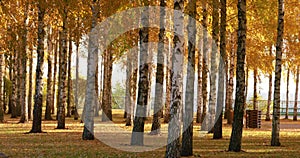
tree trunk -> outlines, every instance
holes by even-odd
[[[228,56],[227,55],[225,62],[225,90],[226,88],[225,95],[225,102],[224,119],[227,119],[228,121],[229,109],[229,96],[230,98],[228,90],[229,88],[229,64],[230,60]],[[231,53],[230,51],[228,55],[230,56],[230,52]]]
[[[61,49],[61,45],[59,41],[60,41],[61,36],[59,32],[59,40],[57,40],[55,46],[56,44],[56,47],[54,51],[54,63],[53,78],[53,84],[52,91],[53,89],[52,96],[52,101],[53,101],[51,105],[51,114],[54,114],[55,110],[55,109],[54,105],[58,105],[58,97],[55,98],[56,91],[56,87],[57,73],[58,58],[59,58],[58,56],[60,53],[59,49]],[[53,103],[57,102],[56,103],[56,104]]]
[[[16,77],[15,81],[16,89],[15,87],[16,94],[16,98],[15,103],[16,101],[16,109],[17,117],[21,116],[21,99],[20,101],[21,95],[21,88],[20,90],[21,84],[20,85],[21,81],[21,77],[23,72],[21,72],[21,54],[23,50],[17,49],[16,50],[16,55],[15,62],[16,66],[15,73],[15,79]]]
[[[206,0],[202,2],[203,25],[202,23],[203,29],[203,58],[202,77],[202,88],[203,100],[202,117],[200,122],[202,122],[201,131],[207,131],[208,129],[208,117],[206,117],[207,113],[207,109],[208,99],[207,101],[208,96],[208,92],[207,88],[208,84],[208,35],[207,31],[208,27],[207,25],[208,19],[207,7],[207,3]]]
[[[269,121],[270,121],[270,109],[272,98],[272,81],[273,75],[272,77],[272,73],[273,72],[269,73],[269,84],[268,99],[267,106],[266,119],[264,120]],[[272,58],[272,46],[270,46],[270,55]]]
[[[229,82],[228,80],[229,87],[227,88],[228,92],[228,109],[227,124],[232,124],[233,120],[232,114],[233,112],[233,106],[232,108],[233,102],[233,95],[234,83],[233,79],[234,81],[234,69],[235,65],[234,64],[235,54],[234,41],[235,43],[234,38],[233,36],[235,35],[231,35],[232,39],[231,43],[230,56],[230,61],[229,78]]]
[[[68,33],[67,26],[67,17],[68,11],[66,7],[65,6],[63,13],[62,18],[63,16],[63,22],[61,38],[61,44],[62,44],[60,48],[62,49],[62,53],[60,53],[60,58],[59,62],[60,68],[59,85],[58,89],[59,93],[58,100],[58,110],[57,119],[58,123],[57,125],[57,129],[65,129],[65,120],[66,94],[66,86],[67,60],[67,31]]]
[[[200,50],[198,52],[198,65],[197,67],[198,73],[197,92],[197,108],[196,123],[200,123],[202,122],[201,120],[203,113],[202,115],[203,99],[202,86],[203,82],[202,77],[203,59],[203,56]]]
[[[246,77],[245,81],[246,79],[245,84],[245,92],[244,96],[245,98],[244,107],[248,106],[246,105],[247,101],[248,91],[248,85],[249,81],[248,83],[249,79],[249,66],[248,68],[246,64]]]
[[[103,80],[104,82],[102,106],[102,121],[104,122],[108,121],[112,121],[112,90],[111,86],[112,76],[112,71],[113,65],[111,48],[109,47],[104,56],[105,56],[104,71],[104,76]]]
[[[290,72],[290,68],[288,68],[287,77],[287,81],[286,96],[286,108],[285,119],[288,119],[288,115],[290,114],[288,114],[289,108],[289,82]]]
[[[72,104],[71,106],[72,94],[72,85],[71,87],[72,77],[71,70],[72,70],[71,66],[72,60],[71,62],[72,58],[72,37],[70,32],[69,35],[69,49],[68,53],[69,51],[68,58],[68,70],[67,68],[68,73],[66,74],[68,74],[67,85],[68,92],[67,96],[68,94],[67,101],[67,112],[66,117],[71,117],[71,110]]]
[[[175,29],[173,41],[174,47],[172,54],[172,72],[171,76],[172,80],[171,98],[170,115],[170,120],[168,128],[168,136],[167,143],[168,141],[165,158],[173,158],[180,157],[180,135],[181,131],[180,122],[180,115],[182,107],[182,93],[183,71],[183,58],[185,45],[183,36],[184,32],[183,28],[184,21],[184,17],[183,13],[184,9],[184,0],[174,0],[174,10],[181,12],[174,15],[174,31]]]
[[[171,95],[171,66],[172,68],[171,63],[171,43],[169,39],[168,41],[169,43],[168,50],[166,57],[167,62],[166,75],[166,98],[164,110],[165,110],[164,115],[164,123],[169,123],[170,119],[170,111],[171,97],[170,99]]]
[[[147,105],[146,114],[146,120],[150,115],[150,113],[152,101],[151,99],[152,97],[151,92],[152,86],[153,82],[152,84],[153,68],[153,53],[148,53],[147,61],[148,66],[149,64],[148,69],[148,79],[149,83],[148,88],[148,97],[147,101],[148,101]],[[148,46],[149,51],[148,49],[148,52],[152,51],[153,50],[149,50],[152,49],[153,48],[149,48]]]
[[[95,85],[96,65],[98,62],[98,49],[97,45],[98,43],[93,41],[97,41],[97,34],[93,33],[95,26],[96,28],[97,21],[100,11],[99,5],[99,1],[95,0],[93,0],[93,5],[91,6],[92,12],[92,24],[91,28],[92,30],[90,34],[89,35],[88,56],[88,65],[87,80],[86,95],[85,99],[83,119],[84,123],[84,128],[82,138],[84,140],[93,140],[94,138],[94,122],[95,92]]]
[[[241,152],[241,143],[243,126],[243,122],[245,98],[244,96],[245,94],[245,68],[246,44],[246,0],[241,0],[239,1],[238,2],[238,38],[237,45],[238,43],[237,52],[237,58],[236,79],[236,96],[234,110],[234,120],[233,122],[231,135],[229,147],[229,151]]]
[[[29,80],[28,87],[28,101],[27,99],[28,105],[28,119],[31,119],[32,117],[32,93],[33,85],[32,87],[33,73],[33,44],[30,44],[29,49],[29,54],[30,52],[29,59],[29,77],[28,82]]]
[[[74,120],[78,120],[79,117],[78,110],[79,105],[78,100],[79,95],[78,94],[79,89],[78,89],[79,73],[79,40],[77,40],[76,43],[76,73],[75,88],[75,101],[74,116]]]
[[[299,66],[297,66],[296,71],[296,84],[295,95],[294,106],[293,117],[293,121],[297,121],[297,117],[298,113],[297,112],[298,106],[297,108],[298,98],[298,94],[299,80]]]
[[[166,4],[165,0],[160,0],[160,27],[159,38],[157,58],[157,64],[155,89],[154,111],[151,133],[155,135],[160,134],[160,129],[161,125],[160,121],[162,108],[163,108],[163,94],[164,74],[164,51],[165,53],[164,43],[166,36],[165,32],[166,14],[165,8]]]
[[[126,84],[125,101],[125,110],[126,116],[125,114],[126,120],[125,126],[131,126],[131,121],[132,107],[131,92],[132,88],[131,83],[132,67],[132,57],[131,59],[132,52],[127,52],[127,56],[126,77]]]
[[[134,125],[132,133],[131,141],[131,145],[136,145],[140,146],[144,145],[144,124],[146,117],[148,98],[149,78],[148,79],[149,71],[149,66],[147,62],[148,58],[148,52],[149,28],[145,27],[141,29],[140,29],[139,33],[140,39],[140,61],[139,72],[138,93],[137,104],[136,110],[136,114],[134,118]],[[146,8],[144,8],[141,17],[141,25],[144,26],[148,26],[149,24],[149,10]],[[148,1],[145,0],[144,2],[143,0],[144,6],[149,6]]]
[[[183,128],[182,145],[181,156],[192,156],[193,154],[193,120],[194,96],[195,64],[195,47],[197,30],[196,29],[196,22],[195,20],[197,12],[196,11],[196,0],[190,0],[189,3],[190,7],[188,11],[189,16],[187,30],[188,28],[188,58],[187,75],[186,84],[185,103],[183,117]]]
[[[28,122],[28,106],[26,103],[26,85],[27,67],[27,32],[28,34],[27,26],[28,12],[29,4],[27,3],[25,4],[24,17],[24,29],[22,32],[22,49],[20,53],[20,62],[21,60],[20,67],[20,73],[21,71],[20,78],[20,98],[21,114],[20,123],[23,123]]]
[[[4,86],[3,81],[3,54],[0,54],[0,123],[6,122],[4,120],[4,116],[5,112],[3,106],[4,105],[3,102],[2,97],[3,99],[3,92],[2,90],[4,89],[3,84]]]
[[[51,57],[53,53],[52,33],[52,29],[51,26],[49,26],[48,33],[48,40],[47,38],[48,46],[48,69],[47,86],[47,90],[46,103],[45,120],[52,120],[51,114],[52,94],[52,76],[52,59]]]
[[[35,94],[34,101],[33,120],[32,128],[30,132],[31,133],[41,133],[42,131],[41,125],[42,121],[42,108],[43,98],[42,94],[43,84],[42,80],[43,78],[43,73],[44,55],[44,38],[45,34],[44,27],[44,19],[45,9],[40,5],[42,4],[38,3],[38,40],[37,53],[38,55],[37,60],[36,75],[36,79]]]
[[[214,132],[213,139],[221,139],[222,137],[222,124],[223,106],[225,102],[224,103],[225,92],[224,87],[225,89],[225,73],[226,75],[225,68],[225,60],[227,59],[226,50],[226,10],[226,0],[221,0],[221,15],[220,34],[220,54],[219,69],[218,78],[219,76],[218,82],[218,86],[217,105],[217,110],[216,114],[217,114],[215,119],[217,120],[215,125],[214,128]]]
[[[134,114],[137,100],[136,99],[137,86],[138,68],[138,52],[134,52],[132,55],[132,69],[133,67],[132,72],[133,70],[131,83],[132,89],[132,94],[131,92],[132,102],[132,117],[133,119],[135,115]]]
[[[16,63],[16,57],[14,56],[12,56],[12,70],[11,77],[12,75],[11,80],[12,86],[11,101],[11,118],[17,118],[17,111],[16,98],[17,100],[16,93],[16,68],[17,70]],[[16,54],[16,52],[14,49],[14,54]]]
[[[270,109],[272,98],[272,73],[270,73],[269,76],[269,84],[268,99],[267,106],[266,119],[264,120],[269,121],[270,121]]]
[[[283,0],[278,0],[278,23],[277,34],[276,53],[275,75],[274,92],[274,99],[273,112],[272,127],[272,131],[271,146],[280,146],[279,136],[280,126],[280,87],[281,81],[282,53],[283,42],[284,28],[284,4]]]
[[[2,74],[3,77],[2,78],[3,86],[2,91],[3,99],[2,97],[3,101],[2,99],[3,105],[3,112],[5,115],[7,108],[7,99],[8,95],[7,97],[6,87],[7,83],[6,82],[6,78],[5,74]],[[2,65],[3,65],[7,64],[4,62],[6,61],[2,59],[3,61],[2,60]],[[6,69],[5,66],[2,70],[2,72],[6,72]]]
[[[217,78],[217,73],[218,69],[217,64],[217,58],[219,37],[219,4],[218,0],[213,0],[212,26],[213,26],[212,35],[213,42],[212,43],[211,63],[210,68],[211,72],[210,79],[210,84],[209,103],[208,111],[209,117],[209,122],[208,127],[209,133],[212,133],[214,129],[213,128],[215,123],[216,107],[216,99],[217,95],[216,92],[217,86],[216,88]]]
[[[257,93],[257,78],[258,72],[257,68],[254,68],[254,73],[253,77],[254,81],[254,86],[253,101],[253,110],[257,110],[258,106],[257,108],[257,96],[258,98]]]

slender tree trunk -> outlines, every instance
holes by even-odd
[[[59,110],[58,110],[60,99],[59,100],[60,93],[61,91],[59,90],[61,86],[61,71],[62,73],[61,69],[62,65],[61,64],[61,60],[63,60],[61,56],[62,56],[63,52],[62,51],[62,33],[60,30],[59,35],[59,48],[57,56],[58,58],[58,70],[57,87],[56,102],[56,120],[58,120],[58,116]]]
[[[66,86],[67,60],[67,31],[68,33],[67,26],[67,22],[68,16],[67,18],[68,11],[66,7],[65,6],[63,13],[62,18],[63,16],[63,23],[61,40],[62,47],[61,45],[62,50],[62,54],[60,54],[60,75],[58,91],[59,91],[58,104],[58,112],[57,119],[58,123],[57,125],[57,129],[65,129],[65,116],[66,98]]]
[[[264,120],[269,121],[270,121],[270,109],[272,98],[272,73],[270,73],[269,76],[269,84],[268,99],[267,106],[266,119]]]
[[[68,74],[67,78],[68,76],[67,83],[67,90],[68,88],[67,93],[68,97],[67,98],[67,112],[66,117],[71,117],[71,110],[72,104],[71,106],[72,94],[72,85],[71,87],[72,77],[71,70],[72,70],[71,66],[72,60],[71,62],[72,58],[72,37],[70,32],[69,34],[69,49],[68,53],[69,51],[68,58],[68,70],[67,68],[68,73],[66,74]]]
[[[288,67],[287,77],[287,81],[286,96],[286,108],[285,119],[288,119],[288,115],[290,114],[288,114],[289,110],[289,80],[290,74],[290,70]]]
[[[44,38],[45,34],[44,27],[44,18],[45,10],[41,5],[39,1],[38,6],[38,41],[37,52],[38,56],[37,58],[36,77],[35,96],[34,101],[33,120],[32,128],[30,132],[31,133],[41,133],[42,131],[41,125],[42,121],[42,108],[43,98],[42,94],[43,84],[42,80],[43,76],[43,72],[44,56]]]
[[[61,37],[59,32],[59,40],[57,40],[55,46],[56,44],[56,47],[54,51],[54,63],[53,78],[53,83],[52,87],[53,85],[52,90],[53,90],[52,95],[52,101],[53,101],[51,105],[51,114],[54,114],[55,110],[54,104],[55,105],[58,105],[58,97],[55,98],[56,90],[56,86],[57,66],[58,57],[60,50],[58,49],[61,49],[60,39]],[[56,101],[56,104],[55,103]]]
[[[113,120],[112,119],[112,91],[111,84],[112,78],[113,64],[111,48],[108,48],[108,49],[105,54],[105,60],[106,58],[104,69],[104,76],[103,81],[104,79],[103,97],[102,104],[103,102],[102,109],[102,121],[104,122]]]
[[[48,71],[47,84],[47,88],[46,103],[45,120],[52,120],[51,112],[52,94],[52,76],[52,58],[51,58],[53,51],[52,35],[52,30],[51,26],[49,26],[48,38],[47,40],[48,44]]]
[[[180,134],[181,130],[180,123],[180,115],[182,107],[182,90],[183,74],[182,76],[183,70],[183,65],[184,45],[184,38],[183,36],[184,32],[183,28],[184,21],[184,17],[183,13],[184,9],[184,0],[174,0],[174,10],[181,12],[174,15],[174,30],[175,30],[173,39],[174,47],[172,55],[172,72],[171,76],[172,80],[171,98],[170,115],[170,120],[168,128],[168,136],[167,143],[168,141],[165,157],[169,158],[173,158],[180,157],[181,152],[180,151]]]
[[[201,120],[203,113],[202,115],[203,99],[202,86],[203,82],[202,77],[203,59],[203,55],[202,55],[201,51],[198,51],[198,67],[197,65],[198,75],[197,92],[197,108],[196,123],[200,123],[203,121]]]
[[[132,133],[131,141],[131,145],[136,145],[140,146],[144,145],[144,125],[146,117],[148,98],[149,78],[148,79],[149,71],[149,66],[147,63],[148,57],[147,59],[148,53],[148,44],[149,36],[148,38],[149,32],[149,28],[145,27],[141,29],[140,29],[139,33],[140,39],[140,61],[139,72],[138,93],[137,104],[136,110],[136,114],[134,118],[134,125]],[[148,26],[149,24],[149,10],[146,8],[144,8],[141,17],[141,25],[144,26]],[[143,1],[144,5],[144,6],[148,6],[149,4],[147,0]]]
[[[125,101],[125,105],[126,121],[125,126],[131,126],[131,121],[132,107],[131,92],[132,88],[131,83],[132,67],[132,60],[131,55],[132,57],[132,52],[127,52],[127,58],[126,75],[126,84]]]
[[[278,23],[277,34],[276,53],[275,75],[274,92],[274,97],[273,112],[272,127],[272,131],[271,146],[280,146],[279,136],[280,126],[280,87],[281,81],[282,53],[283,42],[284,28],[284,1],[282,0],[278,0]]]
[[[148,87],[147,91],[148,89],[148,97],[147,101],[148,101],[147,105],[146,114],[146,119],[150,116],[150,112],[151,108],[152,100],[151,101],[152,97],[151,92],[152,86],[153,82],[152,84],[153,67],[153,53],[148,53],[147,62],[148,66],[149,64],[148,69],[149,67],[148,72],[148,79],[149,83]],[[149,52],[153,51],[150,49],[153,49],[148,47],[149,50],[147,51]]]
[[[246,100],[247,102],[248,92],[249,76],[249,67],[247,67],[246,70],[246,81],[245,90],[246,88],[245,92],[246,90],[245,95]],[[245,104],[246,106],[246,101]],[[247,66],[247,65],[246,64],[246,66]]]
[[[248,92],[248,85],[249,81],[248,83],[249,79],[249,66],[248,68],[246,64],[246,77],[245,81],[246,79],[245,84],[245,94],[244,95],[245,99],[244,106],[246,107]]]
[[[79,73],[79,40],[77,40],[76,45],[76,73],[75,88],[75,103],[74,116],[74,120],[78,120],[79,116],[78,111],[79,104],[78,101],[79,103],[78,97],[79,97],[78,93],[79,89],[78,89]]]
[[[272,80],[273,78],[272,73],[273,72],[269,73],[269,84],[268,99],[267,106],[266,119],[265,119],[266,121],[270,121],[270,109],[272,98]],[[270,46],[270,57],[272,57],[272,46]]]
[[[31,119],[32,117],[32,93],[33,85],[32,87],[33,75],[33,44],[30,44],[29,49],[29,55],[30,53],[29,58],[29,77],[28,82],[29,80],[28,87],[28,98],[27,103],[28,101],[27,105],[28,103],[28,119]]]
[[[15,78],[16,83],[15,81],[16,87],[15,89],[16,93],[16,98],[15,103],[16,101],[16,107],[17,117],[21,116],[21,88],[20,90],[21,86],[21,77],[23,72],[21,72],[21,56],[22,50],[17,48],[16,51],[16,56],[15,61],[16,67],[15,72],[15,76],[16,80]]]
[[[229,78],[229,82],[228,80],[229,87],[227,89],[229,98],[228,99],[228,109],[227,124],[232,124],[233,120],[233,105],[232,107],[233,103],[233,95],[234,83],[233,79],[234,81],[234,72],[235,64],[234,66],[235,54],[234,42],[234,38],[233,36],[235,35],[232,35],[231,47],[230,52],[230,61]]]
[[[211,72],[210,79],[210,84],[209,103],[208,111],[209,117],[209,126],[208,124],[209,133],[212,133],[214,129],[213,128],[215,123],[216,107],[217,87],[216,88],[217,78],[217,73],[218,69],[217,64],[217,55],[218,51],[219,33],[219,1],[217,0],[213,0],[213,8],[212,19],[213,17],[212,24],[213,28],[212,33],[212,40],[213,38],[212,47],[211,60],[210,68]]]
[[[21,60],[20,66],[20,70],[21,74],[20,79],[20,96],[21,114],[20,123],[23,123],[28,122],[28,106],[26,103],[26,85],[27,67],[27,32],[28,34],[27,25],[28,14],[29,4],[27,3],[25,4],[24,19],[24,29],[22,32],[22,49],[20,53],[20,62]]]
[[[257,78],[258,72],[257,68],[254,68],[254,73],[253,77],[254,81],[254,92],[253,97],[254,95],[253,100],[253,110],[257,110],[257,96],[258,98],[257,93]]]
[[[157,58],[157,66],[156,75],[155,92],[154,111],[152,126],[151,130],[151,134],[153,134],[155,135],[160,133],[160,129],[161,125],[160,121],[162,108],[163,108],[163,94],[164,74],[164,53],[165,47],[164,49],[165,33],[165,22],[166,12],[164,8],[166,5],[166,4],[165,0],[160,0],[160,8],[161,6],[160,13],[160,27],[159,38]]]
[[[299,66],[297,66],[296,71],[296,84],[295,95],[294,106],[293,117],[293,121],[297,121],[297,115],[298,115],[297,111],[298,107],[297,108],[298,98],[298,91],[299,87],[298,89],[299,85]]]
[[[84,128],[82,138],[84,140],[93,140],[94,138],[94,122],[95,92],[95,85],[96,65],[98,62],[98,49],[97,45],[98,43],[93,41],[97,41],[97,37],[95,33],[93,33],[95,26],[96,28],[97,20],[98,18],[100,13],[99,2],[98,0],[93,0],[93,4],[91,8],[92,10],[92,31],[89,35],[88,57],[88,65],[87,80],[86,95],[85,99],[83,119],[84,123]]]
[[[229,109],[229,96],[230,98],[228,90],[229,88],[229,65],[230,59],[229,59],[230,57],[226,57],[225,64],[225,88],[226,86],[225,90],[226,88],[225,95],[225,108],[224,119],[227,119],[228,121]],[[229,51],[229,56],[230,56],[230,52]]]
[[[16,94],[17,96],[16,91],[16,70],[17,68],[15,62],[16,64],[16,57],[12,56],[12,72],[11,77],[12,75],[11,80],[12,86],[11,101],[11,118],[17,118],[17,111],[16,98],[17,100]],[[15,49],[14,52],[15,53],[16,53]]]
[[[3,54],[0,54],[0,123],[4,123],[5,122],[4,117],[5,112],[3,107],[4,103],[3,105],[3,99],[2,101],[3,97],[3,92],[2,90],[4,89],[3,84],[4,86],[3,82],[4,84],[3,79]]]
[[[102,108],[102,106],[103,102],[102,104],[103,96],[103,73],[104,69],[103,71],[104,64],[103,55],[101,56],[102,58],[101,57],[100,72],[100,85],[99,83],[100,87],[99,94],[100,92],[99,97],[99,107],[100,109],[99,110],[103,109]]]
[[[138,67],[138,52],[134,52],[132,55],[132,63],[133,73],[131,82],[132,90],[131,97],[132,95],[132,118],[134,118],[135,114],[134,116],[135,112],[134,114],[135,109],[136,105],[135,107],[137,101],[136,98],[137,87]]]
[[[206,0],[205,0],[203,1],[202,1],[203,23],[202,22],[203,30],[203,58],[202,77],[202,88],[203,100],[202,117],[200,122],[202,122],[201,130],[203,131],[207,131],[208,129],[208,117],[206,117],[207,113],[207,108],[208,102],[207,97],[208,99],[208,92],[207,88],[208,84],[208,35],[207,31],[208,26],[207,25],[208,19],[207,4]]]
[[[222,137],[222,119],[224,102],[225,92],[225,73],[226,75],[225,68],[225,60],[227,59],[226,50],[226,13],[226,0],[221,0],[221,15],[220,34],[220,57],[219,65],[218,86],[217,105],[217,110],[216,114],[217,114],[215,119],[217,120],[215,125],[214,128],[214,132],[213,139],[221,139]]]
[[[171,57],[171,44],[170,40],[168,40],[169,44],[169,46],[166,58],[167,58],[167,62],[166,75],[166,98],[165,105],[164,110],[165,108],[164,117],[164,123],[169,123],[170,119],[170,111],[171,97],[170,99],[171,95],[171,66],[172,68],[171,63],[170,59],[171,61],[170,55]]]
[[[4,59],[5,59],[5,54],[2,58],[2,64],[0,61],[0,65],[1,63],[3,67],[3,69],[0,69],[2,72],[2,79],[3,85],[2,92],[3,98],[2,96],[3,108],[3,112],[5,115],[7,108],[7,96],[8,98],[6,90],[7,82],[6,73],[3,72],[6,72],[6,67],[3,65],[6,65],[6,63]]]
[[[243,122],[245,98],[244,96],[245,92],[245,67],[246,45],[246,0],[241,0],[239,1],[238,2],[238,38],[237,45],[238,43],[237,52],[237,59],[236,80],[236,96],[234,110],[234,120],[233,122],[231,135],[229,147],[229,151],[241,152],[242,129],[243,131]]]
[[[188,11],[189,16],[187,30],[188,28],[188,58],[187,75],[186,84],[185,103],[183,117],[183,128],[182,145],[181,156],[192,156],[193,154],[193,120],[194,96],[195,64],[195,47],[197,30],[196,29],[196,22],[195,20],[197,12],[196,11],[196,0],[190,0],[189,3],[190,7]]]
[[[6,81],[6,77],[4,72],[6,72],[6,68],[5,67],[2,69],[1,70],[3,74],[1,75],[3,76],[2,79],[3,85],[2,92],[3,98],[2,97],[3,101],[2,99],[3,105],[3,112],[5,115],[7,108],[7,98],[6,85],[7,85]],[[2,65],[5,65],[5,60],[2,59]]]

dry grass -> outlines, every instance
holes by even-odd
[[[56,121],[43,121],[43,131],[47,133],[35,134],[24,134],[31,129],[31,122],[24,124],[17,124],[17,119],[10,119],[7,115],[6,119],[8,122],[4,124],[0,124],[0,151],[13,158],[17,157],[71,157],[69,158],[78,157],[154,157],[164,157],[165,147],[160,148],[153,151],[138,153],[121,151],[110,147],[98,140],[90,141],[85,141],[81,140],[81,133],[83,128],[83,124],[70,118],[66,120],[66,125],[68,129],[62,130],[56,130]],[[231,130],[231,126],[224,124],[223,132],[224,138],[220,140],[212,140],[212,134],[200,135],[199,129],[199,125],[195,123],[194,134],[194,157],[262,157],[298,157],[300,153],[300,123],[287,120],[282,120],[281,122],[282,128],[280,137],[282,145],[281,147],[274,147],[270,146],[271,132],[271,122],[263,122],[262,129],[244,129],[242,147],[244,152],[237,153],[231,152],[227,152]],[[122,128],[131,131],[131,127],[124,127],[124,120],[121,118],[122,114],[117,110],[114,115],[115,121]],[[147,133],[150,129],[150,125],[146,125]],[[147,122],[151,122],[151,118]],[[162,126],[167,127],[167,125]]]

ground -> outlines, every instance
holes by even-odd
[[[24,134],[31,130],[31,122],[23,124],[18,124],[18,119],[10,119],[8,115],[6,118],[7,123],[0,125],[0,152],[4,153],[10,157],[14,158],[23,157],[67,157],[71,158],[76,157],[113,157],[164,157],[165,151],[165,147],[162,147],[153,151],[136,153],[132,152],[127,152],[115,149],[110,147],[98,140],[88,141],[83,141],[81,138],[83,128],[83,124],[79,121],[75,121],[71,118],[67,118],[66,123],[66,127],[69,129],[61,130],[55,129],[56,125],[56,121],[43,121],[42,129],[46,133],[34,134]],[[238,153],[232,152],[227,152],[232,127],[224,122],[223,129],[223,139],[219,140],[212,140],[212,134],[201,135],[199,129],[199,124],[195,124],[194,133],[194,157],[256,157],[298,157],[300,153],[300,122],[296,122],[289,120],[281,120],[281,127],[280,138],[282,146],[280,147],[274,147],[270,146],[271,134],[271,122],[262,121],[262,129],[244,129],[242,143],[243,152]],[[124,127],[124,122],[120,111],[115,111],[114,113],[115,123],[126,130],[131,131],[131,127]],[[150,124],[146,126],[146,133],[151,128]],[[161,136],[152,136],[158,138]],[[163,125],[163,127],[167,127],[167,125]],[[152,121],[149,119],[148,123]]]

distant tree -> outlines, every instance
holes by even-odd
[[[288,66],[287,75],[286,92],[286,108],[285,119],[288,119],[289,118],[288,113],[289,105],[288,107],[289,103],[289,81],[290,73],[290,69]]]
[[[254,68],[253,73],[253,78],[254,82],[252,83],[254,83],[253,98],[253,110],[257,110],[257,97],[258,99],[257,90],[257,85],[258,79],[257,81],[258,77],[258,72],[257,68]]]
[[[5,113],[4,108],[3,104],[4,106],[4,102],[2,101],[3,97],[3,95],[4,95],[2,90],[4,89],[3,74],[3,54],[0,54],[0,123],[3,123],[4,121],[4,115]]]
[[[300,72],[299,68],[300,68],[299,66],[297,66],[296,71],[296,81],[295,94],[294,107],[293,116],[293,120],[296,121],[297,121],[297,117],[298,113],[297,114],[298,104],[298,97],[299,83],[299,70]]]

